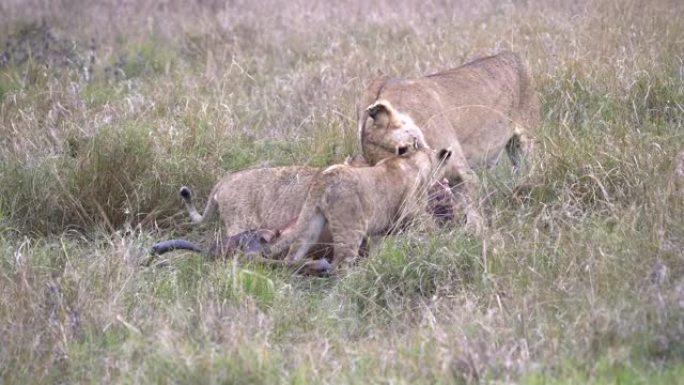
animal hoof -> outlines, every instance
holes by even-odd
[[[332,263],[331,265],[326,259],[320,259],[318,260],[312,261],[308,264],[307,269],[310,275],[324,276],[329,276],[333,269]]]

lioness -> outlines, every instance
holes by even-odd
[[[411,206],[424,212],[427,201],[427,189],[433,181],[441,179],[436,174],[443,164],[451,155],[451,151],[447,149],[435,152],[417,141],[411,148],[397,147],[396,156],[382,160],[371,167],[354,167],[344,164],[330,166],[316,176],[292,232],[281,237],[270,248],[270,255],[278,255],[297,241],[299,245],[294,253],[292,248],[285,261],[274,261],[292,265],[299,263],[313,245],[318,244],[322,235],[326,229],[331,233],[333,244],[333,260],[329,270],[333,270],[342,263],[351,261],[356,257],[364,237],[385,233],[400,221],[403,216],[410,215]]]
[[[457,186],[465,205],[467,223],[479,231],[482,225],[478,208],[478,179],[473,171],[474,167],[494,165],[504,148],[516,170],[520,167],[520,155],[533,152],[533,135],[539,120],[539,104],[530,73],[520,58],[512,52],[504,52],[499,54],[478,59],[454,69],[415,79],[391,79],[385,76],[374,79],[364,92],[357,105],[358,119],[358,131],[364,157],[371,165],[386,157],[394,150],[396,141],[404,140],[406,136],[422,137],[428,145],[434,148],[451,148],[453,153],[444,173],[453,189]],[[381,120],[373,118],[381,111],[388,119]],[[421,133],[415,133],[419,126]]]

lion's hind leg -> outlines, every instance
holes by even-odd
[[[481,234],[484,228],[483,218],[481,214],[479,190],[480,185],[479,178],[469,165],[459,144],[452,144],[452,153],[445,167],[447,168],[445,175],[449,181],[449,185],[453,194],[453,213],[464,211],[466,219],[466,227],[468,231],[476,235]]]
[[[534,138],[523,129],[521,127],[517,126],[512,136],[507,143],[505,148],[508,156],[513,166],[514,172],[518,173],[522,166],[523,158],[527,161],[528,164],[533,165],[535,154],[535,143]]]
[[[290,252],[286,258],[289,261],[298,261],[305,257],[310,250],[314,245],[318,244],[327,222],[324,216],[318,211],[311,219],[305,232],[303,233],[298,242],[298,247],[295,253]]]

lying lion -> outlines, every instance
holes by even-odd
[[[291,249],[285,261],[265,260],[264,262],[289,266],[308,266],[310,261],[302,261],[312,246],[320,243],[322,234],[327,230],[332,236],[334,255],[330,270],[355,259],[364,238],[368,236],[384,234],[404,218],[409,217],[417,210],[423,211],[427,202],[427,189],[437,177],[441,165],[451,157],[451,150],[435,152],[416,141],[412,147],[397,147],[396,156],[382,160],[371,167],[354,167],[344,164],[330,166],[316,176],[292,232],[279,238],[270,248],[269,255],[278,255],[295,243],[299,246]]]
[[[454,69],[415,79],[391,79],[385,76],[374,79],[364,92],[357,106],[359,135],[364,157],[372,165],[391,154],[397,143],[409,136],[422,137],[428,146],[435,148],[451,148],[453,153],[444,173],[451,186],[457,188],[465,206],[467,223],[477,231],[482,228],[481,218],[479,214],[478,179],[472,168],[495,165],[504,148],[516,171],[521,165],[521,155],[530,155],[533,151],[533,136],[539,120],[539,104],[530,73],[520,58],[514,53],[504,52],[497,55],[481,58]],[[387,119],[374,118],[382,112]]]

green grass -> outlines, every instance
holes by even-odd
[[[618,362],[610,362],[611,358],[606,358],[599,361],[595,367],[591,369],[591,374],[581,371],[570,371],[557,376],[540,374],[529,375],[520,380],[520,384],[539,385],[555,385],[583,383],[584,384],[623,384],[627,385],[648,384],[678,384],[682,383],[682,375],[684,370],[680,364],[660,370],[652,370],[642,367],[628,365]]]
[[[134,3],[67,1],[35,6],[11,0],[0,11],[0,383],[336,383],[461,384],[490,383],[549,384],[678,384],[684,375],[684,202],[675,189],[674,159],[684,148],[684,75],[681,62],[684,8],[675,2],[602,1],[559,4],[542,1],[485,4],[469,1],[445,5],[438,2],[254,3],[236,5],[201,2]],[[467,235],[462,228],[418,226],[377,241],[368,256],[334,279],[303,277],[284,271],[230,261],[212,262],[192,253],[175,252],[147,267],[140,264],[148,247],[160,239],[183,237],[208,245],[220,230],[215,223],[192,229],[176,192],[181,185],[191,185],[201,205],[222,173],[252,167],[295,164],[331,165],[358,151],[355,104],[366,83],[380,71],[391,76],[417,76],[453,67],[492,47],[512,48],[529,62],[542,103],[538,158],[531,175],[512,175],[508,162],[480,172],[488,229],[480,239]]]

